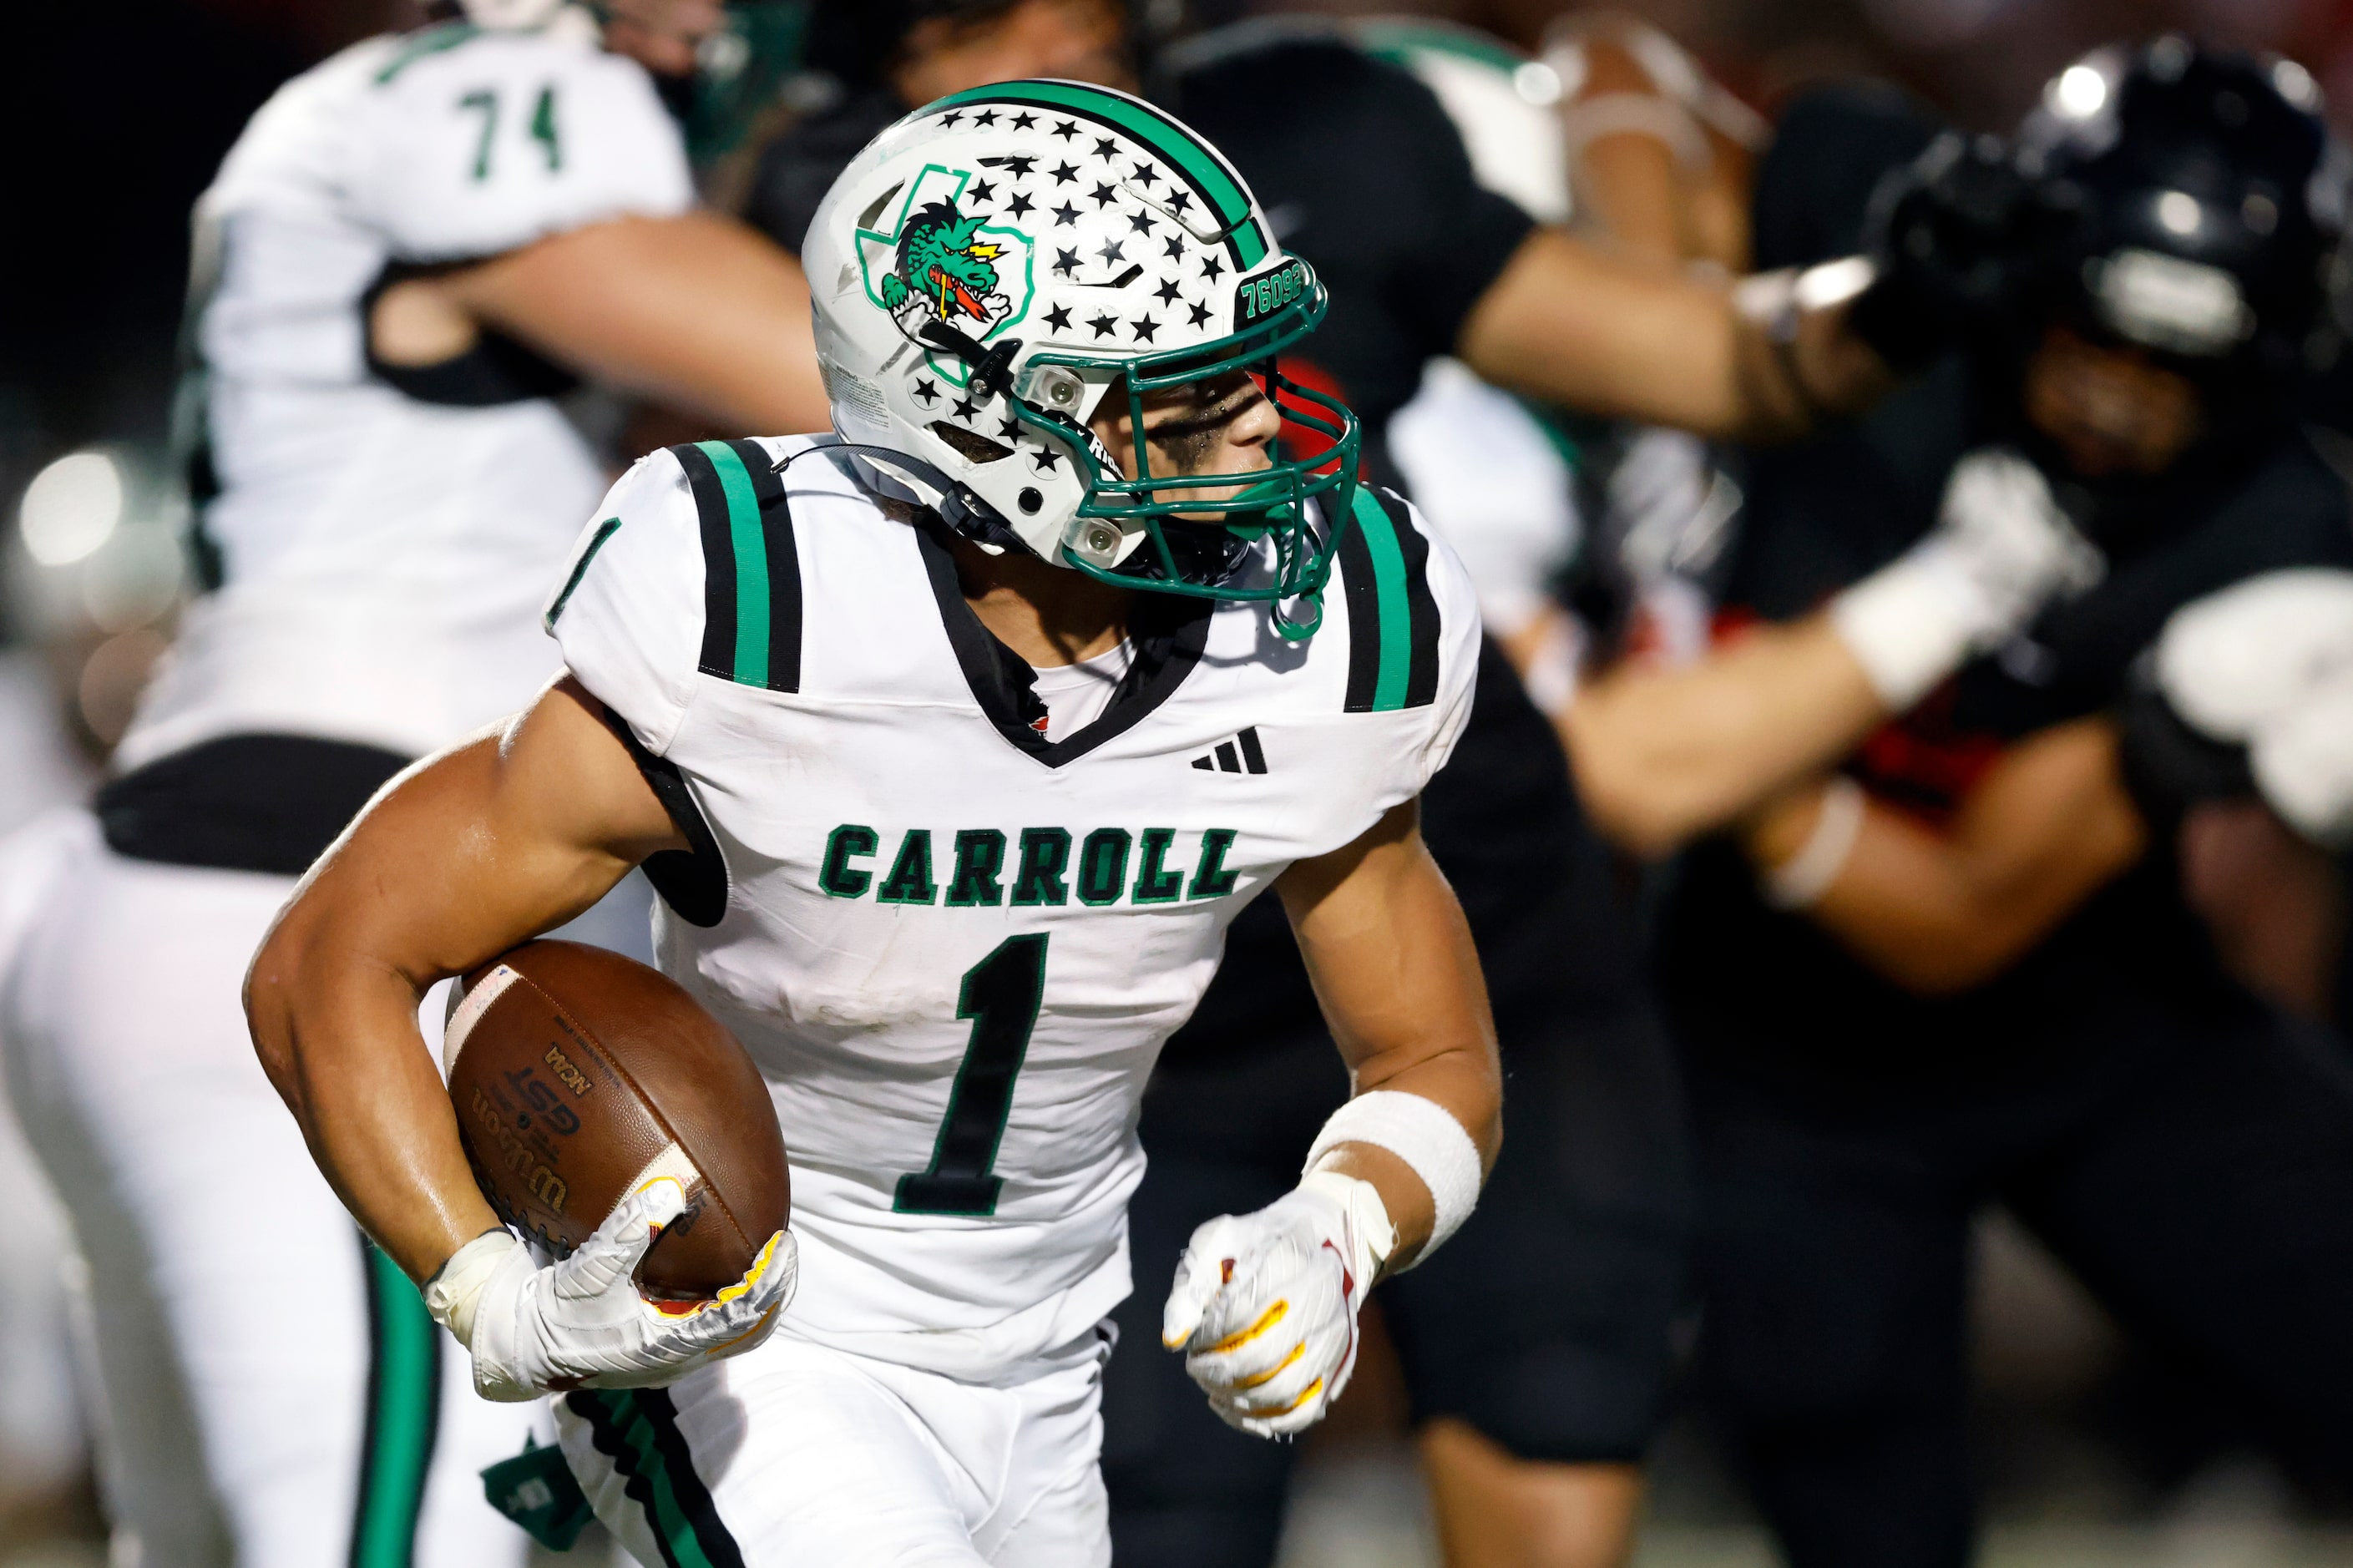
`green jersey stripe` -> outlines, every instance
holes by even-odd
[[[1351,526],[1337,549],[1349,626],[1349,671],[1344,709],[1348,711],[1389,711],[1434,702],[1438,685],[1439,615],[1427,579],[1429,542],[1413,525],[1402,506],[1368,485],[1356,490]]]
[[[740,1548],[720,1518],[676,1422],[675,1407],[666,1392],[575,1392],[566,1396],[566,1406],[589,1423],[594,1447],[611,1458],[625,1479],[624,1494],[638,1506],[667,1568],[744,1568]]]
[[[737,439],[728,443],[749,476],[765,545],[767,638],[765,685],[772,690],[797,691],[799,679],[802,615],[797,542],[782,479],[766,451],[752,439]]]
[[[1409,665],[1411,629],[1408,615],[1405,563],[1394,527],[1367,486],[1356,492],[1357,533],[1366,545],[1377,602],[1379,655],[1370,708],[1377,711],[1393,710],[1404,706]]]
[[[352,1568],[409,1568],[414,1557],[417,1522],[437,1436],[440,1371],[438,1333],[415,1286],[385,1255],[362,1237],[371,1333],[371,1363],[360,1482],[348,1561]]]
[[[1230,232],[1226,244],[1238,267],[1245,270],[1258,266],[1271,254],[1268,238],[1253,216],[1250,195],[1224,162],[1179,122],[1154,109],[1124,96],[1073,83],[1028,81],[975,89],[943,99],[922,113],[973,103],[1013,103],[1061,111],[1099,122],[1134,138],[1176,171]]]
[[[704,630],[698,667],[702,672],[732,681],[782,691],[797,690],[800,661],[801,614],[797,554],[782,485],[765,451],[752,440],[702,442],[670,448],[687,478],[697,509],[704,569]]]
[[[744,685],[765,686],[768,683],[769,585],[766,542],[751,476],[741,455],[728,442],[708,441],[696,444],[713,466],[723,489],[734,567],[736,596],[735,638],[731,659],[732,679]]]
[[[580,584],[596,556],[621,526],[621,518],[612,517],[602,521],[597,526],[588,544],[581,554],[543,618],[543,627],[552,633],[557,621]]]
[[[1452,57],[1504,73],[1511,73],[1529,61],[1513,49],[1481,34],[1448,26],[1402,21],[1377,21],[1359,26],[1356,35],[1366,52],[1398,65],[1410,67],[1412,54],[1424,51]]]

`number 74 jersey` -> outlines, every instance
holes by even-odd
[[[1082,1333],[1128,1290],[1124,1207],[1143,1170],[1136,1109],[1155,1056],[1207,988],[1232,917],[1294,861],[1341,848],[1419,791],[1445,759],[1467,715],[1480,632],[1462,570],[1401,499],[1362,489],[1318,635],[1303,647],[1278,637],[1262,606],[1137,595],[1130,670],[1100,717],[1065,737],[1040,734],[1029,667],[987,632],[964,601],[945,536],[860,458],[790,438],[703,443],[653,454],[623,477],[586,531],[547,618],[575,676],[628,725],[646,771],[696,847],[648,864],[664,897],[656,940],[663,966],[737,1034],[766,1075],[792,1159],[803,1274],[790,1331],[858,1352],[976,1378]]]

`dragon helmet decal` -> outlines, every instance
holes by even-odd
[[[909,114],[860,153],[820,205],[803,248],[815,301],[818,349],[839,434],[912,459],[893,471],[962,532],[1124,585],[1198,596],[1271,602],[1285,636],[1310,635],[1340,534],[1351,521],[1361,430],[1345,406],[1281,375],[1277,356],[1322,321],[1326,295],[1309,266],[1274,245],[1262,211],[1224,158],[1180,122],[1129,95],[1070,82],[1019,81],[959,93]],[[1148,452],[1128,474],[1088,426],[1107,395],[1124,395],[1139,427],[1147,394],[1246,371],[1257,378],[1309,450],[1275,452],[1269,468],[1214,474],[1153,474]]]

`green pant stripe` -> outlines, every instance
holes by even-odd
[[[371,1362],[361,1472],[349,1560],[353,1568],[407,1568],[413,1562],[417,1522],[437,1436],[440,1368],[438,1334],[415,1286],[384,1253],[362,1237],[371,1331]]]
[[[739,683],[765,687],[768,684],[770,596],[766,542],[754,481],[741,457],[730,444],[720,441],[698,442],[719,478],[725,496],[734,564],[736,600],[733,679]]]
[[[1412,658],[1412,640],[1406,568],[1393,522],[1368,486],[1356,490],[1353,510],[1372,568],[1378,611],[1379,659],[1370,707],[1376,711],[1394,710],[1405,706]]]
[[[666,1392],[652,1390],[627,1392],[577,1392],[566,1396],[566,1406],[589,1423],[594,1447],[612,1459],[625,1480],[624,1493],[638,1504],[667,1568],[744,1568],[740,1550],[719,1517],[675,1421],[675,1408]]]

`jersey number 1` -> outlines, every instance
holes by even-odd
[[[1049,936],[1035,934],[1009,937],[963,975],[956,1017],[972,1021],[971,1039],[956,1074],[928,1169],[899,1177],[893,1207],[898,1212],[984,1216],[994,1214],[1003,1180],[991,1172],[1009,1114],[1014,1089],[1039,1011]]]

